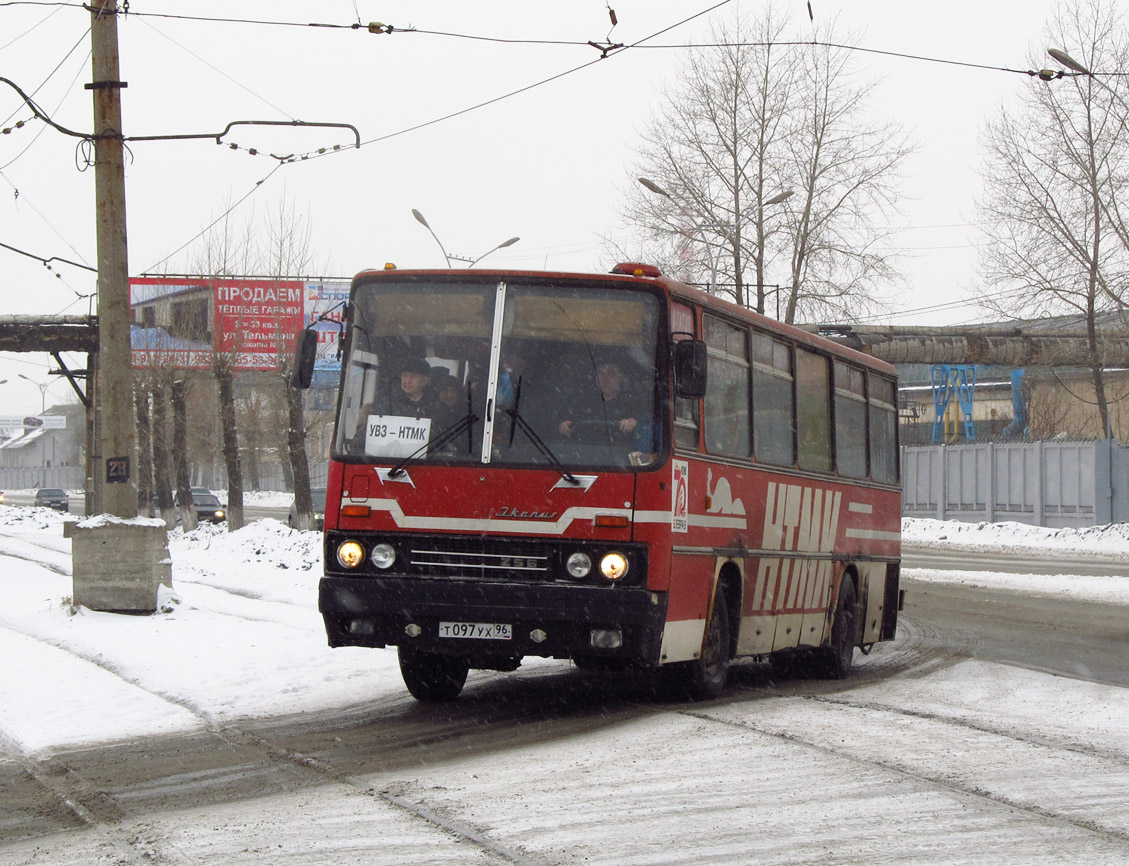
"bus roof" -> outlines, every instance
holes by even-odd
[[[843,359],[896,377],[894,365],[873,356],[796,326],[790,325],[661,274],[660,269],[653,265],[632,262],[617,264],[612,271],[605,273],[477,268],[472,271],[468,269],[399,269],[389,263],[381,269],[365,269],[353,278],[353,284],[383,279],[440,277],[448,279],[472,277],[476,282],[494,279],[515,278],[540,281],[555,280],[620,283],[630,282],[660,287],[673,299],[698,305],[714,313],[748,322],[763,330],[813,348],[819,348]]]

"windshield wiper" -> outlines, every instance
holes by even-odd
[[[437,436],[403,459],[388,471],[388,478],[395,478],[402,474],[408,466],[430,451],[439,450],[453,440],[464,431],[472,431],[475,423],[479,420],[478,416],[468,410],[467,414],[440,432]],[[468,432],[468,446],[473,444],[473,434]]]
[[[522,378],[519,378],[515,391],[513,406],[504,410],[510,417],[512,421],[508,445],[512,446],[516,428],[520,428],[528,437],[539,452],[562,477],[571,484],[580,484],[579,480],[566,469],[550,448],[533,429],[519,412],[522,389]]]

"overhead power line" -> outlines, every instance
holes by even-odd
[[[382,141],[442,122],[503,100],[579,71],[605,59],[606,55],[599,58],[507,93],[435,119],[358,143],[357,147]],[[253,188],[198,234],[171,253],[152,265],[146,271],[152,271],[162,265],[225,218],[266,183],[284,163],[280,163],[267,176],[257,181]],[[688,22],[728,4],[732,0],[722,0],[720,2],[664,28],[634,44],[639,45]],[[310,160],[341,152],[340,148],[311,155]]]
[[[127,10],[124,14],[138,18],[156,18],[206,23],[361,32],[377,35],[410,34],[509,45],[580,47],[591,47],[601,51],[601,59],[620,49],[681,50],[690,49],[744,47],[778,48],[783,47],[819,47],[872,54],[899,59],[1039,77],[1045,80],[1065,74],[1041,70],[1023,69],[901,52],[894,50],[811,40],[771,42],[699,42],[648,44],[659,35],[728,4],[731,0],[722,1],[652,35],[629,45],[601,40],[573,40],[521,37],[507,37],[418,28],[414,26],[403,27],[379,21],[346,23],[193,15]],[[6,0],[0,6],[19,6],[23,5],[69,7],[86,11],[83,4],[40,0]],[[1092,73],[1110,77],[1126,76],[1129,72]],[[617,22],[609,7],[613,20],[613,29]]]
[[[49,270],[53,270],[50,264],[52,262],[60,262],[97,273],[97,268],[56,256],[45,258],[9,245],[0,242],[0,247],[40,262],[46,266]]]

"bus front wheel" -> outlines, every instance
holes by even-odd
[[[466,659],[420,651],[401,646],[398,651],[399,664],[403,680],[410,694],[421,702],[441,702],[454,700],[459,696],[467,678],[469,665]]]
[[[666,688],[677,697],[684,697],[694,700],[707,700],[719,697],[726,686],[730,658],[729,653],[729,625],[726,596],[719,586],[716,596],[701,655],[695,661],[675,663],[662,668]]]

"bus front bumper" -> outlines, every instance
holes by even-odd
[[[418,650],[466,657],[473,666],[493,667],[502,659],[519,659],[525,655],[561,658],[601,658],[644,667],[658,665],[667,605],[667,595],[638,588],[490,583],[443,579],[351,577],[326,576],[319,583],[319,603],[330,646],[380,647],[406,645]]]

